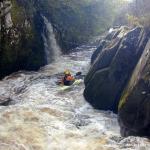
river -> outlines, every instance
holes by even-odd
[[[88,46],[84,45],[73,50],[73,52],[68,55],[62,55],[53,63],[42,68],[37,72],[33,72],[21,71],[13,74],[0,81],[0,95],[10,97],[11,100],[8,106],[0,106],[0,150],[78,150],[76,149],[85,150],[146,150],[150,149],[149,141],[145,138],[132,137],[124,138],[120,136],[119,127],[117,120],[117,116],[111,112],[107,111],[108,112],[93,109],[83,98],[84,82],[65,91],[60,90],[60,87],[56,83],[57,79],[65,69],[70,69],[73,74],[81,70],[83,74],[86,74],[90,65],[90,59],[92,52],[97,48],[94,46]]]

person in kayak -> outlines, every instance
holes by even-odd
[[[66,70],[64,73],[64,78],[62,80],[62,84],[68,86],[72,85],[74,83],[75,79],[71,74],[69,70]]]

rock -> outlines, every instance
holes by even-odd
[[[119,106],[119,121],[121,128],[121,132],[122,136],[138,135],[141,136],[150,136],[150,71],[149,73],[150,67],[150,40],[149,40],[141,57],[136,67],[128,85],[121,98]]]
[[[5,1],[1,1],[0,4],[0,17],[3,18],[2,21],[3,19],[2,23],[4,20],[4,24],[6,28],[10,28],[14,25],[13,24],[11,16],[11,10],[12,6],[11,1],[7,0]]]
[[[101,40],[99,46],[94,52],[91,58],[91,64],[93,64],[93,63],[96,59],[103,49],[104,49],[108,46],[112,44],[114,44],[115,41],[114,39],[117,37],[122,37],[123,35],[121,34],[124,34],[125,30],[128,30],[128,28],[124,26],[120,27],[119,29],[119,27],[114,29],[115,28],[110,28],[109,32],[107,33],[105,37]],[[114,40],[114,42],[112,42],[113,40]]]
[[[101,52],[104,47],[106,47],[107,41],[103,40],[100,42],[100,43],[99,47],[95,50],[91,58],[91,64],[93,64],[94,60],[96,60],[97,57],[100,52]]]
[[[119,100],[124,89],[129,79],[138,60],[142,53],[147,41],[144,30],[142,27],[137,27],[131,30],[125,27],[121,27],[112,39],[110,43],[106,48],[102,49],[98,55],[97,56],[96,60],[94,60],[90,70],[85,79],[85,88],[84,95],[86,100],[90,103],[96,108],[106,110],[111,110],[115,112],[117,112],[118,104]]]
[[[33,12],[34,8],[32,7],[32,10],[30,10],[26,7],[28,6],[26,1],[19,1],[1,0],[0,3],[0,32],[1,30],[0,39],[1,43],[0,48],[0,78],[1,78],[13,72],[20,70],[36,70],[38,69],[45,64],[44,60],[45,56],[44,49],[44,45],[42,39],[41,31],[42,29],[42,23],[41,18],[38,14],[38,18],[37,16],[38,12]],[[32,6],[31,2],[30,1],[30,6]]]
[[[6,106],[9,105],[9,104],[11,100],[11,98],[4,96],[0,95],[0,105]]]

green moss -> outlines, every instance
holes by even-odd
[[[12,20],[15,27],[17,24],[23,23],[25,17],[24,14],[24,8],[18,5],[17,1],[16,0],[12,0],[12,11],[11,9],[12,16]]]
[[[38,25],[38,17],[36,23],[34,22],[34,9],[32,4],[31,1],[27,1],[23,4],[19,2],[16,0],[12,0],[12,7],[11,14],[13,23],[13,27],[11,28],[9,32],[6,32],[6,29],[2,29],[1,33],[0,38],[2,42],[1,44],[0,59],[0,67],[1,71],[0,76],[1,77],[10,73],[21,69],[25,69],[30,70],[37,69],[42,65],[44,64],[44,48],[40,31],[37,29],[35,24],[37,23]],[[29,24],[25,25],[25,23],[27,20]]]
[[[118,106],[118,110],[120,110],[126,102],[127,98],[128,98],[129,94],[128,92],[124,92],[121,98]]]

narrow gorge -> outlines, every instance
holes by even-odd
[[[149,0],[104,0],[69,0],[1,0],[0,3],[0,91],[0,150],[74,150],[78,149],[85,150],[150,150],[150,143],[149,139],[150,135],[150,104],[149,102],[150,94],[150,21],[149,16],[150,4]],[[68,80],[71,84],[67,86],[64,81],[68,75],[72,77],[72,81]]]

